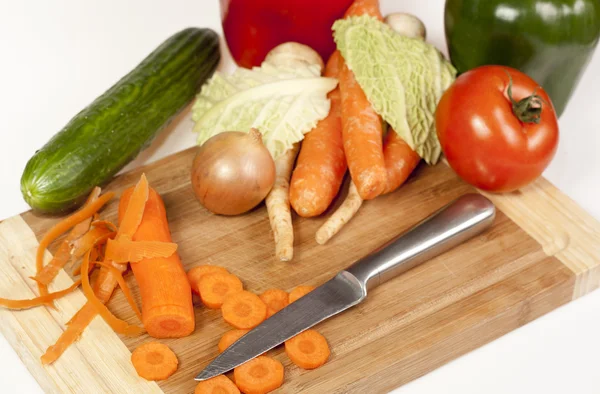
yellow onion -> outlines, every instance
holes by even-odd
[[[233,131],[220,133],[207,140],[199,149],[192,165],[191,179],[194,192],[201,204],[213,213],[225,215],[236,215],[249,211],[257,205],[267,196],[275,181],[275,165],[272,157],[263,143],[261,134],[254,128],[249,133]]]

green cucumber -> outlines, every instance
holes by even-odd
[[[160,130],[192,100],[203,83],[212,75],[220,60],[218,35],[210,29],[188,28],[170,37],[156,49],[133,70],[78,114],[59,132],[50,139],[27,163],[21,179],[21,191],[26,202],[36,211],[53,214],[67,212],[81,205],[94,186],[106,184],[121,169],[147,147]]]

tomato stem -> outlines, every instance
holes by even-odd
[[[507,90],[507,95],[511,102],[514,115],[523,123],[532,123],[539,124],[541,120],[542,105],[546,103],[542,97],[536,94],[538,87],[535,88],[531,95],[524,98],[518,101],[514,100],[512,93],[513,80],[509,72],[505,70],[509,78],[509,82]]]

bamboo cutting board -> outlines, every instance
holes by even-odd
[[[493,227],[476,238],[375,289],[364,303],[315,327],[328,339],[333,351],[329,362],[315,371],[304,371],[292,365],[281,348],[270,352],[286,366],[285,382],[279,393],[382,393],[397,387],[548,312],[600,286],[600,224],[542,178],[519,193],[489,196],[500,209]],[[137,181],[142,171],[165,200],[172,234],[186,269],[202,264],[222,265],[242,279],[247,289],[257,293],[273,287],[289,290],[300,284],[319,285],[339,271],[472,188],[457,178],[447,166],[419,167],[408,183],[396,192],[365,203],[354,220],[324,247],[316,244],[313,236],[324,219],[293,218],[296,238],[294,262],[282,263],[274,259],[274,247],[266,210],[262,207],[240,217],[221,217],[210,214],[197,203],[190,186],[189,171],[195,150],[190,149],[116,178],[107,188],[118,193]],[[42,308],[15,312],[0,310],[0,329],[46,392],[109,393],[193,393],[195,374],[217,355],[217,341],[228,328],[217,311],[196,307],[197,330],[187,338],[162,340],[174,350],[180,361],[180,369],[166,381],[157,384],[138,378],[130,363],[130,351],[150,337],[128,338],[118,336],[98,317],[79,340],[53,366],[42,366],[38,359],[48,345],[55,341],[71,316],[85,300],[79,290],[57,302],[57,311]],[[41,235],[56,221],[27,213],[0,222],[0,297],[33,298],[34,254]],[[109,303],[110,310],[132,323],[138,323],[118,290]],[[73,281],[62,271],[50,290],[64,288]],[[104,210],[103,217],[116,220],[117,199]],[[138,298],[134,280],[129,274],[128,281]]]

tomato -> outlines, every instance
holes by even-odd
[[[445,92],[438,105],[436,113],[436,127],[442,149],[451,167],[465,181],[482,190],[497,192],[506,192],[515,190],[528,184],[540,176],[555,154],[559,138],[558,123],[554,108],[548,95],[534,80],[517,70],[502,66],[482,66],[469,71],[459,76],[451,87]]]

